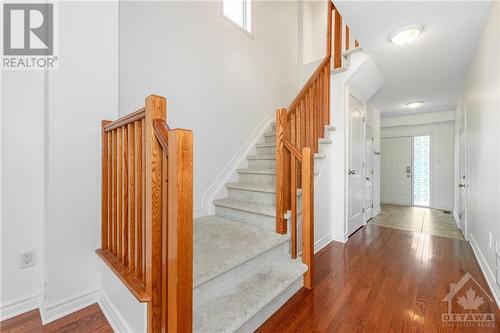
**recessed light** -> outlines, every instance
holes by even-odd
[[[405,105],[409,107],[409,108],[414,109],[420,107],[423,103],[423,101],[416,101],[414,102],[410,102]]]
[[[399,46],[403,46],[407,45],[412,42],[418,37],[422,30],[422,26],[418,25],[411,25],[398,30],[393,33],[389,38],[390,41],[394,44]]]

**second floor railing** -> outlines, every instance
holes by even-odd
[[[348,27],[344,24],[340,14],[331,1],[328,0],[326,46],[326,55],[318,67],[308,80],[287,109],[281,108],[276,111],[276,232],[283,234],[288,233],[287,220],[290,220],[291,257],[296,258],[299,250],[297,242],[298,236],[298,219],[301,214],[302,230],[302,261],[309,267],[304,276],[304,287],[313,288],[314,256],[314,153],[318,153],[318,140],[324,137],[325,131],[325,126],[330,124],[330,80],[332,63],[334,69],[342,67],[342,53],[351,47],[352,38]],[[299,189],[301,189],[300,196],[301,210],[299,210]],[[354,47],[358,47],[358,43],[354,39]],[[334,36],[332,36],[332,24],[334,28]],[[345,40],[341,37],[345,33]]]
[[[102,208],[101,247],[96,252],[140,302],[146,302],[148,306],[147,324],[148,332],[191,332],[192,326],[193,241],[192,200],[192,131],[180,129],[170,129],[166,123],[166,100],[162,97],[152,95],[146,98],[145,107],[115,121],[102,121]]]

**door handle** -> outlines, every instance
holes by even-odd
[[[465,184],[459,184],[458,187],[460,188],[464,188],[465,186]]]
[[[368,177],[366,177],[366,180],[369,181],[371,179]]]
[[[411,172],[411,167],[409,166],[407,166],[406,171],[409,175]]]
[[[349,170],[348,174],[351,175],[355,175],[355,170]]]

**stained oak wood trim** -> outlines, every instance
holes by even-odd
[[[334,52],[333,56],[334,60],[334,68],[340,68],[342,65],[342,53],[342,18],[338,10],[335,10],[335,17],[334,38]]]
[[[162,221],[161,216],[161,175],[162,153],[160,144],[158,142],[154,133],[153,123],[154,119],[160,119],[166,121],[166,99],[155,95],[151,95],[146,98],[144,135],[145,139],[145,162],[144,169],[146,182],[145,187],[145,204],[144,208],[145,212],[145,284],[146,290],[151,297],[151,301],[148,304],[148,315],[147,322],[148,332],[159,332],[161,329],[161,242],[162,233],[161,226]]]
[[[142,108],[132,113],[126,115],[112,122],[105,127],[105,132],[111,131],[117,128],[122,127],[129,124],[137,121],[138,120],[145,118],[145,108]]]
[[[350,48],[350,30],[348,26],[346,26],[345,31],[345,48],[347,52]]]
[[[300,150],[293,145],[289,140],[285,138],[283,141],[284,146],[288,149],[297,160],[300,161],[302,160],[302,156]]]
[[[193,159],[192,144],[193,140],[191,131],[180,129],[168,131],[168,154],[169,158],[168,179],[168,229],[167,233],[168,253],[168,288],[167,292],[168,304],[168,332],[183,332],[187,333],[192,331],[193,249],[193,182],[192,177]]]
[[[121,261],[117,259],[115,255],[111,252],[107,250],[103,249],[97,249],[95,252],[106,264],[140,302],[149,302],[151,298],[149,294],[146,290],[144,284],[138,279],[135,276],[128,268],[123,265]]]
[[[283,218],[286,211],[286,171],[285,161],[287,158],[284,144],[285,136],[285,129],[287,125],[287,115],[285,109],[281,108],[281,109],[276,110],[276,232],[280,234],[286,234],[287,226],[286,220]]]
[[[314,186],[314,160],[312,151],[310,147],[304,147],[302,150],[302,213],[302,262],[308,266],[308,270],[304,275],[304,287],[311,289],[313,288],[314,265]]]
[[[109,249],[109,219],[110,215],[109,206],[109,192],[110,188],[109,184],[110,180],[109,173],[110,168],[108,156],[109,156],[109,144],[108,135],[105,130],[105,127],[112,121],[106,120],[101,121],[102,133],[102,171],[101,178],[102,176],[101,193],[101,206],[102,204],[101,213],[101,247],[105,249]]]

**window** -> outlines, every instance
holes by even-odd
[[[414,193],[413,197],[414,205],[419,206],[424,206],[428,207],[430,204],[430,136],[416,136],[414,139],[414,147],[413,151],[414,157],[413,161],[414,167],[413,189]]]
[[[248,32],[251,33],[251,0],[222,0],[223,11],[223,15]]]

